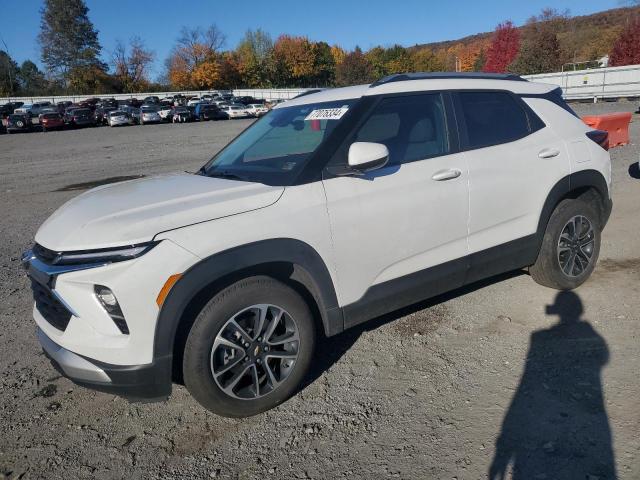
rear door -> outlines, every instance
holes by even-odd
[[[440,93],[422,93],[382,98],[354,129],[338,149],[328,168],[323,181],[332,231],[341,304],[346,306],[345,325],[350,326],[364,319],[356,311],[360,305],[366,304],[368,318],[433,295],[435,289],[450,289],[462,284],[466,267],[468,206],[468,173],[464,154],[457,153],[455,132],[451,131],[451,110],[445,107],[448,97]],[[381,143],[387,146],[390,156],[388,164],[384,167],[361,176],[333,176],[329,173],[335,166],[346,165],[349,145],[355,141]],[[460,264],[452,265],[449,261],[460,259]]]
[[[461,125],[462,143],[468,157],[469,173],[470,216],[469,221],[469,251],[474,255],[475,270],[482,269],[481,276],[524,266],[536,252],[532,249],[536,244],[532,236],[537,230],[541,211],[548,194],[557,181],[569,173],[568,157],[564,143],[518,96],[506,91],[463,91],[454,94],[458,121]],[[470,280],[475,280],[473,270]]]

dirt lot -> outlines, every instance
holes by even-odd
[[[34,337],[30,293],[19,259],[41,222],[78,191],[63,191],[70,185],[113,177],[195,169],[249,121],[133,127],[0,136],[0,203],[2,207],[0,257],[0,472],[9,478],[314,478],[366,478],[478,479],[508,471],[511,460],[521,469],[517,479],[640,479],[640,285],[640,213],[640,173],[630,166],[639,159],[640,120],[636,114],[632,128],[632,145],[612,151],[615,200],[612,217],[604,233],[600,264],[591,280],[573,294],[561,294],[535,284],[524,272],[505,275],[388,316],[334,338],[325,344],[306,388],[289,402],[263,415],[245,420],[222,419],[206,412],[179,386],[167,403],[130,404],[120,398],[83,389],[56,374],[42,354]],[[636,109],[635,103],[578,105],[579,113]]]

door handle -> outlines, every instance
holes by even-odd
[[[447,169],[445,170],[441,170],[433,174],[432,179],[436,181],[444,181],[453,179],[457,178],[461,175],[461,171],[457,169]]]
[[[541,150],[538,155],[539,158],[544,159],[555,157],[559,155],[560,151],[556,149],[551,149],[548,148]]]

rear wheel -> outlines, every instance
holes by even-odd
[[[561,201],[554,211],[549,220],[537,260],[529,269],[532,278],[539,284],[561,290],[573,289],[585,282],[594,270],[600,250],[601,228],[598,215],[592,205],[581,200],[569,200]]]
[[[187,339],[184,356],[183,369],[185,384],[194,398],[206,408],[217,414],[232,417],[244,417],[261,413],[278,405],[294,394],[309,368],[315,345],[315,327],[312,315],[307,304],[299,294],[283,283],[267,277],[252,277],[238,282],[223,290],[210,300],[197,317]]]

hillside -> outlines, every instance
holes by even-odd
[[[557,34],[561,49],[563,63],[595,60],[609,53],[615,40],[625,26],[629,19],[636,15],[640,15],[640,7],[618,8],[583,16],[567,17],[557,25]],[[493,32],[485,32],[464,37],[460,39],[420,44],[411,47],[412,50],[429,49],[442,58],[457,56],[462,59],[463,70],[472,69],[473,61],[482,50],[486,50],[492,37]],[[519,30],[523,31],[527,26],[519,26]],[[447,62],[451,61],[450,57]]]

